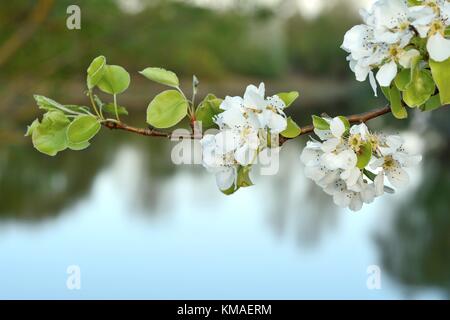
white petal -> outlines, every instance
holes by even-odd
[[[432,59],[438,62],[442,62],[446,60],[450,57],[450,40],[444,38],[440,33],[436,33],[436,34],[432,36],[428,39],[427,48],[428,51]]]
[[[220,109],[225,110],[231,109],[233,108],[240,109],[243,103],[243,99],[240,97],[233,97],[227,96],[223,101],[220,106]]]
[[[374,91],[374,96],[377,97],[378,97],[377,90],[377,84],[374,73],[371,70],[369,73],[369,81],[373,91]]]
[[[404,141],[405,140],[401,137],[396,135],[391,135],[386,138],[386,142],[389,147],[393,150],[397,150],[403,145]]]
[[[330,129],[333,135],[334,136],[338,138],[342,137],[342,136],[346,129],[344,124],[340,118],[338,117],[336,117],[332,119],[330,123]]]
[[[285,130],[287,126],[287,122],[286,118],[280,115],[275,113],[272,111],[267,111],[271,113],[270,114],[269,120],[267,124],[273,133],[280,133]]]
[[[336,159],[338,168],[346,170],[351,169],[355,167],[357,163],[357,157],[354,151],[350,150],[347,150],[343,151],[338,154]]]
[[[403,167],[412,167],[418,165],[422,160],[422,156],[420,155],[411,156],[407,154],[403,153],[397,153],[395,154],[394,155],[394,159],[400,162]]]
[[[349,209],[356,212],[361,210],[363,206],[363,203],[359,194],[354,194],[351,198],[351,200],[349,205]]]
[[[401,167],[397,167],[397,168],[390,170],[386,172],[386,176],[388,177],[389,181],[394,187],[398,188],[402,188],[406,186],[409,182],[409,176],[407,172],[403,169]]]
[[[350,130],[350,134],[360,134],[362,138],[363,139],[365,140],[369,134],[369,131],[367,127],[364,123],[362,123],[358,125],[353,125]]]
[[[236,149],[239,137],[234,134],[231,130],[220,131],[215,137],[216,151],[219,154],[225,154]]]
[[[333,192],[327,194],[332,194],[340,188],[345,190],[345,183],[339,177],[339,172],[337,171],[327,171],[325,175],[320,181],[316,181],[319,186],[323,188],[326,193],[328,191],[324,188],[331,187],[333,188]]]
[[[374,3],[373,7],[373,11],[374,17],[378,27],[384,27],[392,29],[393,28],[398,27],[399,24],[407,19],[408,15],[408,8],[405,0],[379,0]]]
[[[340,139],[336,138],[332,138],[328,140],[327,140],[322,143],[322,151],[326,152],[327,153],[335,151],[337,146],[339,145],[340,141]]]
[[[322,168],[318,166],[306,166],[305,169],[305,176],[310,179],[316,182],[324,178],[326,173],[326,171]]]
[[[397,65],[394,60],[390,62],[385,64],[379,69],[379,70],[376,76],[377,79],[379,83],[382,87],[389,87],[395,77],[396,77],[397,73]]]
[[[216,122],[227,125],[230,128],[243,126],[245,124],[246,120],[241,110],[233,107],[234,108],[230,108],[223,112],[219,114],[217,118],[218,119]]]
[[[220,190],[226,190],[230,189],[233,184],[234,184],[236,176],[235,177],[236,172],[235,168],[234,168],[228,167],[230,168],[224,168],[224,170],[222,170],[216,173],[215,178],[216,176],[216,183]]]
[[[367,77],[370,73],[371,69],[370,66],[366,65],[363,65],[359,63],[357,63],[354,67],[354,71],[356,78],[357,81],[364,82],[367,78]]]
[[[384,164],[384,157],[378,158],[372,157],[373,160],[371,162],[370,167],[374,170],[380,167]]]
[[[333,195],[333,200],[335,204],[341,207],[345,208],[349,206],[352,199],[349,193],[350,192],[344,191],[346,192],[338,192]]]
[[[300,158],[302,162],[305,166],[311,166],[318,165],[320,162],[320,157],[323,153],[321,151],[316,149],[304,148],[301,154]]]
[[[353,27],[345,34],[343,43],[341,47],[343,49],[350,53],[355,60],[357,60],[367,55],[369,51],[365,45],[367,43],[367,39],[370,32],[370,28],[365,25],[358,25]]]
[[[235,158],[238,163],[244,166],[246,166],[250,164],[252,164],[255,159],[256,154],[256,150],[249,148],[248,145],[245,145],[240,148],[237,149],[235,153]]]
[[[263,82],[260,86],[259,88],[258,88],[253,85],[248,86],[244,95],[244,103],[245,107],[253,109],[257,109],[261,110],[265,108],[267,104],[267,103],[264,97],[264,91],[265,91]]]
[[[420,55],[420,53],[419,51],[415,49],[410,49],[412,50],[404,51],[399,57],[399,63],[402,67],[407,68],[411,68],[412,59]]]
[[[426,5],[422,5],[420,6],[416,6],[410,7],[410,19],[412,20],[412,24],[419,33],[419,37],[423,38],[427,37],[427,35],[430,29],[431,24],[436,17],[434,10],[430,7]]]
[[[267,100],[268,104],[272,105],[274,107],[278,110],[282,110],[286,108],[286,104],[284,102],[279,96],[275,95],[274,96],[268,97]]]
[[[382,171],[376,176],[374,180],[375,194],[376,196],[380,196],[384,194],[384,172]]]
[[[346,170],[341,174],[341,178],[345,180],[349,188],[355,185],[358,181],[361,175],[361,171],[358,168],[354,167],[353,168]]]
[[[369,185],[365,185],[363,188],[363,189],[360,194],[361,196],[362,201],[367,204],[372,203],[374,200],[376,195],[375,193],[375,189],[373,184]]]
[[[327,140],[333,137],[333,136],[330,130],[320,130],[315,128],[314,131],[314,132],[322,141]]]

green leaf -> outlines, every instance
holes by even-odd
[[[103,104],[101,107],[104,112],[115,115],[115,108],[114,103],[109,103],[107,104]],[[120,115],[127,115],[129,114],[126,108],[118,105],[117,108],[117,113]]]
[[[369,143],[371,142],[367,142],[360,147],[360,151],[357,154],[357,166],[359,169],[363,169],[369,164],[372,154],[372,145]]]
[[[166,70],[161,68],[156,68],[150,67],[140,71],[140,75],[141,74],[150,80],[154,81],[161,84],[173,87],[178,87],[179,85],[179,80],[177,76],[174,72]]]
[[[368,178],[372,181],[374,181],[376,177],[376,174],[366,169],[363,169],[363,172],[367,177]]]
[[[411,6],[416,6],[421,5],[424,3],[420,0],[407,0],[407,3]]]
[[[63,105],[47,97],[40,95],[34,95],[34,100],[35,98],[36,102],[40,109],[48,111],[54,111],[58,110],[71,114],[81,113],[79,112],[85,113],[90,110],[89,109],[89,108],[85,106],[71,105]]]
[[[223,100],[218,98],[212,94],[208,94],[202,102],[201,102],[196,110],[195,115],[197,121],[201,121],[203,129],[212,128],[215,124],[213,120],[214,116],[224,111],[219,108]]]
[[[301,129],[294,120],[293,121],[291,117],[288,117],[287,120],[287,127],[284,131],[280,133],[283,137],[290,138],[294,138],[300,135],[301,133]]]
[[[89,90],[90,90],[96,86],[101,80],[105,73],[106,59],[104,56],[99,56],[93,60],[87,70],[87,85]]]
[[[64,105],[64,107],[72,111],[80,113],[84,113],[89,112],[90,108],[86,106],[72,105]]]
[[[349,130],[351,126],[349,121],[346,117],[342,116],[337,117],[342,121],[345,127],[346,131],[348,131]]]
[[[432,77],[430,72],[426,70],[418,70],[414,72],[411,84],[408,87],[403,93],[403,99],[408,106],[412,108],[421,106],[434,94],[435,90],[435,84]]]
[[[74,151],[81,151],[86,149],[90,146],[90,142],[88,141],[87,141],[80,143],[76,144],[68,142],[68,148]]]
[[[249,173],[250,175],[251,167],[249,166],[245,167],[240,167],[238,170],[237,182],[237,186],[238,188],[243,187],[243,188],[252,186],[254,184],[253,183],[250,178]]]
[[[277,95],[285,104],[287,109],[299,96],[299,92],[295,91],[291,91],[293,92],[288,92],[278,93]]]
[[[381,87],[382,92],[384,96],[385,96],[388,101],[390,101],[390,87]]]
[[[239,191],[239,187],[236,187],[236,186],[234,183],[229,189],[225,190],[220,190],[222,193],[228,196],[234,194],[238,189]]]
[[[125,91],[129,87],[130,83],[130,75],[123,67],[114,65],[106,65],[104,68],[104,74],[100,81],[97,85],[99,89],[106,93],[111,94],[119,94]]]
[[[60,110],[65,107],[61,104],[51,99],[41,95],[34,95],[34,98],[36,102],[40,109],[48,111],[59,110]]]
[[[437,62],[430,59],[429,63],[431,68],[433,78],[439,90],[440,97],[442,106],[450,103],[450,58],[445,61],[441,62]]]
[[[67,130],[67,135],[68,141],[72,144],[80,144],[84,143],[92,138],[100,131],[101,125],[95,117],[87,115],[83,115],[77,117],[69,126]]]
[[[431,111],[439,108],[442,107],[441,99],[439,94],[432,96],[425,104],[422,109],[422,111]]]
[[[31,136],[35,128],[40,125],[39,119],[35,119],[32,123],[32,124],[27,127],[27,130],[25,134],[25,137]]]
[[[67,141],[66,134],[67,128],[70,122],[64,113],[60,111],[49,111],[44,116],[42,122],[38,126],[36,123],[32,131],[32,139],[34,147],[39,151],[50,156],[55,156],[59,152],[65,150],[67,147]]]
[[[392,85],[389,92],[390,96],[390,102],[391,110],[395,118],[400,119],[404,119],[408,117],[408,115],[407,111],[402,102],[401,95],[399,89],[394,85]]]
[[[324,119],[320,117],[314,115],[312,116],[313,122],[313,127],[319,130],[329,130],[330,128],[330,124]]]
[[[181,93],[176,90],[168,90],[157,95],[149,105],[147,109],[147,123],[157,128],[168,128],[173,126],[180,122],[187,114],[188,107],[188,103]]]
[[[409,69],[404,69],[399,73],[398,73],[395,79],[395,84],[399,91],[405,91],[411,83],[412,81],[411,74],[411,70]]]

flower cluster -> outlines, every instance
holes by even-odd
[[[450,21],[450,0],[377,0],[369,11],[363,10],[361,14],[365,24],[355,26],[346,33],[342,48],[350,54],[347,59],[358,81],[365,81],[368,76],[376,95],[376,79],[382,87],[389,87],[396,76],[399,68],[411,68],[417,58],[426,61],[430,58],[437,62],[442,62],[450,58],[450,40],[445,38],[449,31]],[[372,71],[378,69],[376,77]]]
[[[206,134],[201,141],[203,157],[203,166],[209,171],[215,174],[218,187],[224,192],[233,192],[250,181],[238,175],[248,175],[249,167],[254,164],[258,155],[267,145],[267,133],[278,136],[287,126],[287,120],[283,109],[287,106],[277,95],[265,98],[265,87],[262,82],[259,87],[252,85],[248,86],[243,97],[226,97],[220,105],[221,113],[215,116],[214,121],[218,126],[220,130],[216,135]],[[237,178],[243,178],[244,182],[240,183]]]
[[[351,126],[344,117],[337,117],[333,119],[323,118],[316,118],[314,131],[321,141],[312,140],[308,142],[301,155],[301,160],[306,167],[305,172],[306,176],[314,181],[328,194],[332,196],[335,203],[342,207],[348,207],[354,211],[359,211],[363,205],[373,202],[375,198],[382,195],[385,191],[392,192],[391,188],[385,185],[386,180],[395,188],[404,187],[409,181],[409,175],[403,168],[417,165],[421,160],[421,156],[410,156],[403,147],[403,140],[398,136],[387,136],[370,133],[365,124]]]

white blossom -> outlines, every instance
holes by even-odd
[[[420,56],[420,52],[413,42],[413,38],[427,38],[426,47],[431,59],[440,62],[450,58],[450,39],[446,39],[445,32],[450,23],[450,2],[446,0],[426,0],[417,5],[410,4],[405,0],[377,0],[369,10],[362,10],[361,15],[365,24],[354,26],[345,34],[342,48],[349,53],[347,59],[358,81],[365,81],[368,77],[376,96],[377,82],[383,87],[389,87],[395,78],[400,68],[411,68],[414,58]]]
[[[263,82],[257,87],[249,84],[243,97],[226,97],[219,107],[223,111],[214,118],[214,122],[218,125],[220,132],[215,135],[206,135],[201,142],[203,153],[203,166],[209,171],[215,174],[218,186],[223,192],[236,185],[237,175],[240,167],[246,167],[254,164],[259,153],[267,147],[265,130],[277,134],[285,130],[287,126],[287,120],[283,110],[286,106],[279,96],[265,97],[265,86]]]
[[[320,141],[313,140],[308,142],[302,153],[300,158],[305,166],[305,176],[312,180],[333,198],[335,204],[342,207],[347,207],[354,212],[360,210],[364,204],[372,203],[376,197],[383,195],[386,188],[385,182],[389,182],[393,187],[402,188],[409,182],[409,177],[404,168],[416,165],[420,162],[422,156],[410,156],[403,147],[403,140],[398,136],[384,136],[371,133],[365,124],[361,124],[346,128],[345,123],[339,116],[333,119],[324,119],[330,126],[330,130],[314,130],[319,134]],[[361,167],[358,164],[360,158],[366,157],[365,148],[371,148],[369,156]]]

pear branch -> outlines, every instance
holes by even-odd
[[[158,131],[153,128],[139,128],[128,125],[122,122],[112,121],[106,121],[102,123],[106,127],[113,130],[119,130],[126,131],[140,135],[151,137],[171,138],[172,136],[170,133]],[[390,106],[388,104],[387,106],[369,111],[364,113],[350,115],[346,117],[351,124],[364,123],[370,120],[391,112]],[[300,135],[304,135],[313,132],[314,128],[312,124],[301,127],[301,131]],[[177,136],[177,138],[200,139],[202,138],[202,135],[191,134],[186,136]],[[291,139],[280,136],[280,145],[287,141]]]

